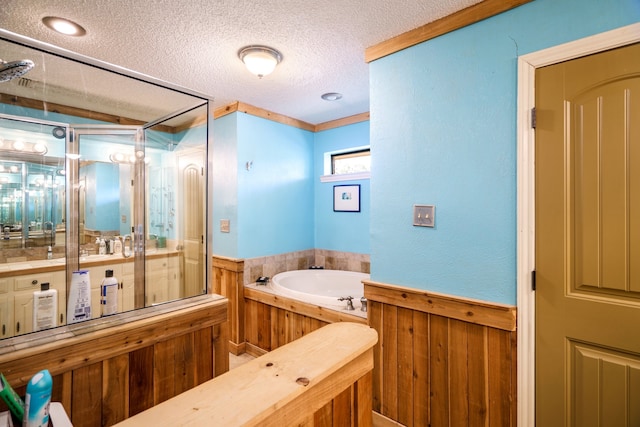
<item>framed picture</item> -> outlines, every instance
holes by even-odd
[[[356,185],[334,185],[334,205],[333,203],[334,212],[360,212],[360,184]]]

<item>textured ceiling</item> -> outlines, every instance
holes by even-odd
[[[200,92],[214,98],[216,107],[239,101],[310,123],[316,124],[369,111],[369,75],[364,53],[366,48],[476,3],[479,0],[423,0],[419,1],[379,0],[266,0],[260,1],[236,0],[3,0],[0,12],[0,28],[51,44]],[[237,57],[237,50],[250,44],[265,44],[281,51],[284,59],[272,75],[259,79],[248,72]],[[70,19],[82,25],[88,32],[80,38],[58,35],[40,23],[44,16],[57,16]],[[337,91],[345,96],[339,101],[328,102],[321,99],[320,94]],[[0,58],[6,61],[21,59],[8,57],[0,50]]]

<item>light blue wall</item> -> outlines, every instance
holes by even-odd
[[[216,120],[214,124],[214,187],[213,192],[214,254],[240,258],[252,258],[309,249],[313,248],[313,228],[314,222],[313,199],[313,133],[243,113],[236,112]],[[230,233],[220,233],[220,219],[230,219]],[[246,162],[252,162],[248,171]]]
[[[372,176],[371,181],[371,273],[372,280],[501,303],[516,304],[516,120],[517,56],[635,22],[640,21],[640,2],[636,0],[536,0],[510,11],[370,63]],[[436,204],[436,228],[425,228],[412,226],[412,204]]]
[[[213,252],[217,255],[231,257],[238,257],[238,189],[237,176],[238,172],[237,153],[237,119],[235,113],[216,119],[213,126],[213,143],[211,148],[213,152],[213,161],[212,165],[213,185],[212,195],[213,199]],[[221,219],[230,219],[230,233],[221,233],[219,224]]]
[[[369,127],[367,122],[316,133],[242,113],[233,113],[214,120],[214,137],[213,240],[214,254],[237,258],[252,258],[317,248],[369,254],[369,180],[339,182],[322,184],[319,180],[323,172],[322,162],[325,152],[360,146],[369,145]],[[361,213],[334,213],[332,193],[334,184],[361,184]],[[220,233],[220,219],[230,219],[230,233]],[[253,162],[249,171],[246,167],[247,162]]]
[[[315,216],[315,248],[356,253],[369,254],[370,250],[369,228],[370,212],[370,189],[369,180],[345,181],[321,183],[320,178],[324,173],[324,153],[358,147],[369,146],[369,122],[367,121],[320,132],[315,134],[314,153]],[[358,183],[361,187],[361,213],[333,212],[333,185],[352,185]]]
[[[106,231],[115,230],[119,230],[119,208],[120,190],[119,175],[119,169],[117,164],[95,162],[80,169],[80,176],[86,178],[86,203],[85,216],[86,226],[88,229]]]

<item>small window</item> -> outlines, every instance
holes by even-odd
[[[331,172],[333,175],[358,173],[365,172],[370,172],[371,164],[370,149],[361,150],[331,155]]]

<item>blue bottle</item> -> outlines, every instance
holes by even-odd
[[[25,399],[25,411],[23,419],[23,427],[47,427],[49,423],[49,406],[51,398],[52,384],[52,378],[48,370],[42,370],[33,376],[27,385]]]

